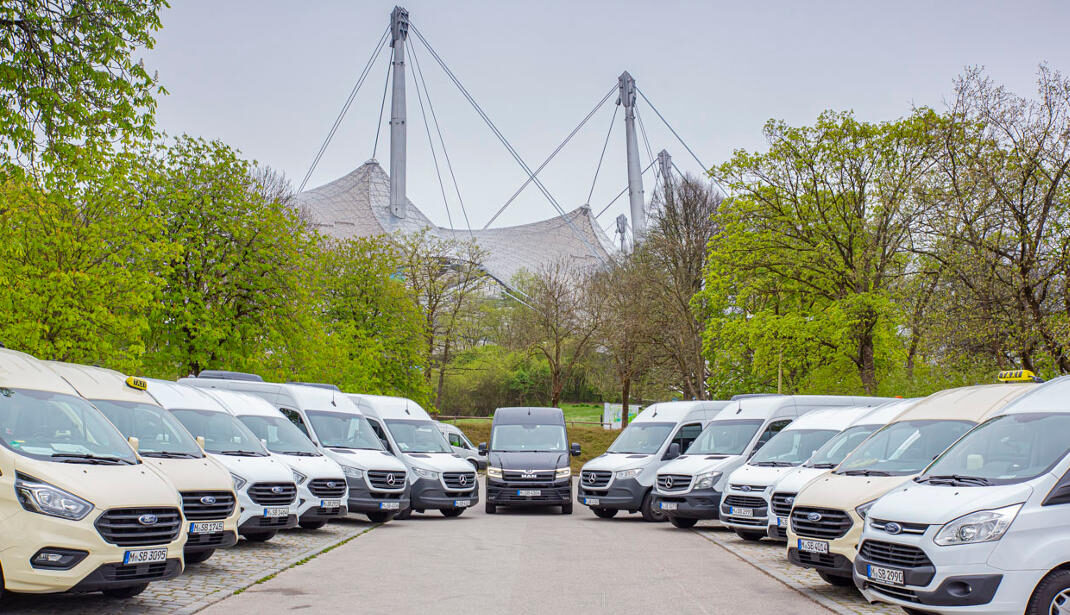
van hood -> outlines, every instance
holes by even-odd
[[[792,493],[798,493],[804,489],[810,482],[832,471],[828,469],[805,467],[797,467],[792,469],[781,477],[773,486],[773,492]]]
[[[414,466],[440,472],[469,472],[473,471],[473,467],[471,463],[458,457],[452,453],[426,453],[404,454],[406,462]]]
[[[147,457],[143,458],[144,463],[155,468],[169,480],[178,491],[232,491],[234,484],[226,468],[214,459],[207,456],[201,459],[189,459],[159,458]]]
[[[84,499],[93,504],[96,510],[104,510],[119,507],[181,507],[180,497],[174,486],[155,468],[143,463],[136,465],[96,465],[37,461],[29,463],[16,456],[15,468],[17,472],[60,488]],[[231,489],[233,485],[229,480],[226,488]]]
[[[883,496],[870,510],[868,516],[885,520],[932,525],[942,525],[965,515],[982,510],[995,509],[1027,501],[1034,491],[1029,483],[993,486],[940,486],[917,484],[912,481]],[[918,502],[924,502],[925,506],[918,506]]]
[[[590,460],[583,466],[582,470],[607,471],[615,472],[615,471],[647,466],[651,459],[656,459],[655,455],[619,453],[606,453]]]
[[[767,487],[774,484],[781,478],[796,468],[792,467],[774,467],[745,465],[740,467],[731,473],[728,478],[728,485],[734,484]]]
[[[796,497],[794,506],[829,508],[851,512],[859,506],[882,496],[897,487],[910,480],[913,476],[872,477],[839,475],[830,472],[807,485]]]
[[[509,470],[552,470],[569,466],[568,452],[512,452],[490,451],[489,456],[489,464]]]
[[[293,482],[293,473],[288,466],[270,456],[264,457],[247,457],[207,453],[226,468],[229,472],[242,477],[250,483],[263,482]]]
[[[706,472],[715,471],[723,471],[723,468],[729,467],[741,457],[737,455],[726,456],[716,455],[685,455],[666,464],[659,469],[659,474],[676,474],[695,475]]]
[[[337,449],[327,448],[324,452],[327,457],[341,465],[354,467],[363,470],[378,470],[398,472],[406,471],[405,465],[395,457],[383,451],[363,449]]]
[[[314,457],[279,454],[271,454],[273,458],[306,476],[311,480],[325,478],[340,478],[344,477],[343,471],[337,463],[326,456],[320,456]]]

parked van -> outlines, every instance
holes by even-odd
[[[871,412],[873,408],[864,406],[817,409],[804,415],[787,426],[772,438],[743,465],[730,474],[721,504],[720,517],[722,524],[734,530],[743,540],[754,541],[767,537],[769,529],[769,507],[773,484],[781,477],[808,460],[818,448],[863,416]]]
[[[668,462],[680,456],[700,434],[704,427],[730,402],[724,401],[679,401],[653,404],[639,413],[611,444],[606,453],[587,462],[579,472],[577,501],[590,507],[599,518],[611,518],[621,510],[633,513],[640,511],[645,521],[666,521],[666,516],[653,505],[653,488],[658,470]]]
[[[885,403],[887,399],[845,396],[803,396],[763,395],[735,399],[714,418],[681,457],[661,467],[657,473],[655,488],[655,504],[677,528],[693,527],[700,519],[719,519],[721,501],[727,481],[726,477],[778,433],[798,417],[817,408],[843,406],[871,406]]]
[[[204,450],[230,472],[240,511],[237,533],[248,540],[259,542],[271,539],[279,530],[292,528],[297,525],[296,485],[290,468],[270,455],[259,440],[214,397],[201,390],[173,382],[148,379],[148,392],[197,438],[203,438]]]
[[[206,391],[213,396],[254,434],[274,457],[288,466],[293,472],[293,477],[297,487],[297,513],[298,524],[305,529],[319,529],[332,519],[347,516],[346,502],[348,493],[345,477],[341,468],[337,463],[323,455],[304,433],[271,404],[262,398],[246,393],[221,390]]]
[[[788,536],[788,560],[797,565],[815,569],[825,581],[835,585],[851,585],[854,558],[866,514],[876,499],[919,473],[939,454],[976,424],[999,412],[1009,403],[1038,385],[1021,383],[972,386],[938,392],[918,402],[891,423],[873,434],[842,461],[835,470],[813,481],[796,496],[791,514]]]
[[[347,510],[365,515],[373,522],[387,522],[410,506],[410,492],[406,467],[387,451],[368,421],[346,395],[330,387],[264,382],[258,375],[233,372],[203,372],[198,378],[186,378],[179,381],[199,388],[248,392],[268,401],[310,438],[320,451],[341,466],[348,488]]]
[[[188,535],[184,551],[185,564],[199,563],[209,559],[216,549],[233,546],[237,541],[238,508],[230,474],[220,463],[206,456],[194,438],[176,418],[158,404],[146,391],[146,382],[141,378],[126,377],[118,372],[102,368],[49,361],[48,366],[75,388],[81,396],[93,403],[125,437],[137,442],[137,451],[147,465],[157,468],[179,491]]]
[[[1027,615],[1065,613],[1070,605],[1070,526],[1067,522],[1070,498],[1070,378],[1065,377],[1042,385],[1008,405],[1004,412],[972,430],[936,459],[922,474],[879,499],[870,510],[854,568],[855,582],[868,600],[894,603],[916,612]]]
[[[176,577],[183,569],[183,548],[186,540],[178,491],[163,475],[146,465],[107,418],[43,363],[26,354],[0,349],[0,460],[0,516],[3,520],[0,544],[3,590],[28,593],[85,592],[101,591],[110,597],[127,598],[140,594],[150,582]]]
[[[790,514],[796,496],[808,483],[835,468],[851,452],[874,432],[892,421],[919,400],[912,399],[896,401],[873,408],[853,424],[832,438],[821,447],[802,465],[791,469],[771,486],[768,536],[775,540],[786,541]]]
[[[460,428],[452,424],[436,421],[436,424],[439,430],[447,440],[455,454],[466,460],[477,470],[482,470],[486,468],[486,456],[479,454],[477,447],[472,443]]]
[[[570,456],[578,456],[581,452],[580,445],[574,442],[569,446],[563,411],[558,408],[536,407],[508,407],[496,409],[492,422],[490,443],[480,443],[479,450],[488,454],[486,509],[487,514],[495,514],[498,506],[516,506],[531,507],[560,506],[562,514],[572,514],[572,486]]]

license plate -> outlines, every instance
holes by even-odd
[[[600,500],[596,498],[586,498],[585,500],[585,504],[589,506],[598,506],[600,502]]]
[[[820,541],[800,539],[798,541],[798,547],[799,551],[821,554],[829,554],[829,543],[824,541]]]
[[[867,565],[867,577],[874,581],[894,585],[904,585],[904,571],[877,566]]]
[[[321,500],[319,507],[328,509],[339,508],[341,507],[341,499],[330,499],[328,500]]]
[[[779,527],[787,527],[788,523],[788,522],[787,518],[783,517],[777,517],[776,520],[776,526]]]
[[[659,506],[661,510],[677,510],[678,506],[678,502],[672,502],[660,501]]]
[[[274,518],[285,517],[289,515],[289,507],[269,507],[264,509],[264,517],[269,518]]]
[[[126,551],[123,560],[124,565],[129,564],[135,564],[157,562],[164,562],[167,558],[167,548],[161,548],[159,549],[151,549]]]
[[[379,508],[383,510],[399,510],[399,502],[381,502]]]
[[[222,532],[224,529],[224,523],[221,521],[216,521],[212,522],[190,522],[189,534],[200,534]]]
[[[458,508],[469,507],[471,506],[471,500],[454,500],[454,506]]]
[[[518,490],[517,495],[521,497],[536,497],[541,496],[541,490]]]
[[[744,517],[754,517],[753,509],[749,508],[745,508],[729,507],[729,514],[733,516]]]

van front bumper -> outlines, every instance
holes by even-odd
[[[250,533],[256,534],[271,531],[290,529],[296,527],[298,523],[298,519],[296,514],[291,514],[285,517],[265,517],[263,515],[249,518],[238,527],[238,534],[243,535]]]
[[[655,493],[653,505],[656,509],[661,511],[669,517],[674,517],[703,520],[715,520],[720,518],[719,509],[723,493],[712,488],[703,490],[693,490],[685,494],[680,495]],[[662,502],[669,503],[670,509],[663,506]],[[670,507],[675,504],[675,508]]]
[[[181,559],[169,559],[165,562],[150,564],[124,565],[120,564],[103,564],[83,579],[69,591],[73,592],[91,592],[128,587],[154,581],[160,581],[169,579],[179,576],[183,569]],[[117,580],[116,576],[123,577]]]
[[[238,540],[238,535],[236,529],[232,529],[221,532],[217,532],[201,534],[189,534],[185,545],[184,552],[188,554],[229,547],[234,546]]]
[[[411,486],[411,508],[420,511],[430,509],[449,509],[458,508],[457,501],[469,502],[460,508],[475,506],[479,501],[479,492],[477,486],[468,491],[446,491],[439,480],[420,478]]]
[[[640,509],[644,497],[651,487],[642,485],[635,478],[619,479],[613,478],[606,489],[589,489],[584,487],[582,479],[579,481],[577,491],[577,502],[595,508],[636,511]],[[588,503],[588,500],[597,500],[596,504]]]
[[[488,478],[486,485],[486,500],[489,504],[508,506],[558,506],[568,504],[572,501],[572,478],[552,482],[546,481],[505,481]],[[527,495],[520,495],[520,491],[538,491],[539,495],[535,496]]]
[[[346,480],[349,490],[347,505],[348,511],[352,513],[387,512],[399,513],[410,508],[410,490],[407,484],[403,491],[395,492],[374,492],[370,491],[364,479],[356,479],[347,476]],[[383,508],[383,503],[387,503],[388,508]],[[397,507],[392,507],[395,502]]]

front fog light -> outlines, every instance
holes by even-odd
[[[87,551],[65,549],[59,548],[47,547],[38,551],[30,560],[31,567],[38,569],[67,570],[71,569],[89,555]]]
[[[571,467],[565,467],[556,469],[555,474],[555,479],[567,478],[571,476]]]
[[[490,478],[496,478],[501,479],[503,476],[502,467],[488,466],[487,469],[487,476]]]
[[[1023,504],[1017,504],[994,510],[978,511],[959,518],[945,525],[933,539],[937,545],[944,546],[978,543],[999,540],[1009,528]]]
[[[24,509],[31,512],[73,520],[81,520],[93,509],[93,505],[87,501],[72,494],[49,484],[24,477],[18,476],[15,481],[15,490],[20,503]]]

